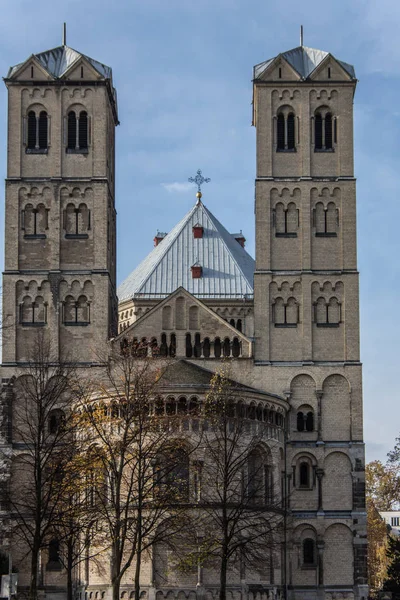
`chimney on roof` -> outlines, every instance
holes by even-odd
[[[158,246],[159,244],[164,238],[167,234],[168,233],[158,231],[157,232],[154,238],[154,247]]]
[[[195,264],[191,266],[191,270],[192,276],[193,279],[202,277],[202,267],[197,261]]]
[[[198,223],[194,225],[192,229],[193,231],[193,236],[196,240],[197,239],[203,238],[203,227]]]
[[[241,229],[239,234],[233,234],[236,241],[244,248],[245,246],[246,239],[243,234],[242,231]]]

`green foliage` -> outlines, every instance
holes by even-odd
[[[392,536],[389,536],[387,549],[386,553],[389,564],[387,571],[387,576],[383,587],[385,591],[390,591],[395,594],[400,594],[400,538]]]

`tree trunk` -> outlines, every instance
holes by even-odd
[[[73,558],[72,554],[73,552],[73,548],[69,542],[68,546],[67,565],[67,600],[73,600]]]
[[[220,587],[219,600],[226,600],[226,593],[227,571],[227,559],[225,551],[224,550],[221,562],[220,575]]]
[[[140,596],[140,581],[141,559],[141,554],[140,549],[137,553],[136,558],[135,577],[134,582],[135,596],[135,600],[139,600]]]
[[[116,579],[112,582],[112,600],[120,600],[120,578],[119,577]]]
[[[33,548],[31,556],[31,573],[29,593],[29,600],[37,600],[38,575],[39,550],[37,548]]]

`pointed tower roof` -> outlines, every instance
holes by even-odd
[[[50,75],[56,78],[62,77],[69,69],[72,65],[82,57],[89,62],[94,69],[105,79],[112,79],[112,69],[105,65],[73,49],[66,45],[64,45],[33,55]],[[25,61],[10,68],[7,77],[11,78],[14,74],[26,61]]]
[[[119,302],[136,297],[147,298],[162,298],[170,294],[181,286],[195,296],[202,298],[239,298],[253,295],[253,278],[255,266],[254,260],[206,207],[200,200],[164,238],[118,288]],[[201,266],[201,277],[194,277],[191,267],[195,264]],[[193,230],[194,226],[203,228],[202,237],[195,237]]]
[[[310,75],[330,53],[320,50],[304,46],[300,46],[285,52],[284,52],[279,55],[289,62],[289,63],[297,72],[302,78],[307,79]],[[259,64],[254,67],[254,79],[260,77],[265,70],[277,57],[274,57]],[[354,80],[356,77],[354,67],[349,64],[339,60],[335,57],[333,57]]]

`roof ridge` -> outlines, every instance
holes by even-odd
[[[163,252],[160,251],[160,255],[157,261],[152,267],[152,268],[143,281],[141,282],[140,287],[144,286],[147,282],[156,268],[159,264],[171,246],[183,229],[192,214],[199,204],[196,201],[196,203],[181,220],[173,228],[163,239],[159,246],[155,247],[152,252],[162,245]],[[178,229],[177,230],[172,238],[165,243],[167,239],[169,234],[173,232],[174,229]],[[143,259],[137,268],[141,265],[143,261],[147,260],[149,255]]]
[[[234,263],[236,264],[240,272],[251,288],[254,288],[254,283],[249,281],[243,270],[234,256],[231,250],[227,244],[223,236],[220,237]],[[215,220],[228,234],[232,238],[232,242],[234,240],[233,236],[211,212],[207,207],[203,204],[204,209],[210,218]],[[252,258],[249,253],[247,253],[245,249],[235,241],[238,245],[246,254]]]

